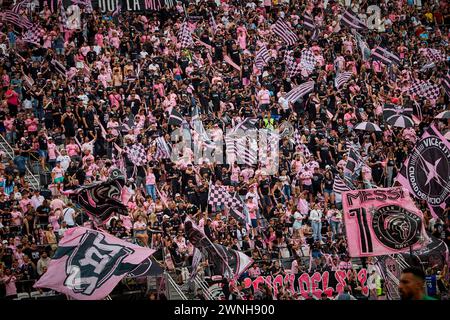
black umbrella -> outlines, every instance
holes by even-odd
[[[400,106],[388,104],[384,104],[383,115],[386,122],[390,125],[397,127],[405,128],[414,126],[414,122],[412,118],[413,111],[412,108],[404,108]]]
[[[368,132],[378,131],[382,131],[380,127],[374,123],[370,122],[362,122],[358,124],[357,124],[354,129],[357,130],[370,131]]]

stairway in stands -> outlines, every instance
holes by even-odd
[[[4,153],[5,157],[3,158],[3,162],[5,166],[8,165],[8,161],[11,160],[9,159],[14,160],[15,155],[13,147],[10,145],[2,135],[0,135],[0,151]],[[31,172],[28,166],[27,165],[26,170],[25,180],[30,184],[31,188],[36,189],[40,189],[39,176],[37,173],[36,175]]]

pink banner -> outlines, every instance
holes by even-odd
[[[430,125],[425,131],[421,138],[416,143],[408,158],[404,163],[396,179],[403,187],[407,188],[412,195],[421,200],[426,201],[434,217],[438,217],[445,220],[445,211],[450,205],[450,144],[440,133],[434,125]]]
[[[126,275],[133,270],[142,262],[155,252],[151,249],[142,247],[126,242],[106,233],[81,227],[68,229],[60,242],[59,247],[49,265],[48,270],[34,286],[38,288],[42,287],[52,289],[65,294],[77,300],[100,300],[108,296],[117,284]]]
[[[423,214],[416,207],[409,195],[408,190],[400,187],[394,188],[386,188],[359,190],[348,191],[342,193],[345,226],[348,239],[348,246],[350,257],[363,257],[385,255],[408,251],[412,248],[414,250],[422,248],[427,238],[423,224]]]

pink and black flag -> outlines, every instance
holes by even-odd
[[[446,74],[446,75],[442,80],[442,86],[443,86],[446,93],[450,98],[450,74]]]
[[[366,30],[367,26],[360,19],[349,7],[344,13],[341,18],[340,23],[347,27],[351,30],[355,29],[358,30]]]
[[[279,18],[273,26],[273,32],[278,36],[288,45],[294,45],[297,41],[298,43],[299,39],[297,35],[293,32],[289,26],[283,19]]]
[[[185,227],[185,231],[189,240],[194,246],[196,248],[207,254],[209,260],[212,264],[212,271],[213,275],[220,275],[226,278],[232,278],[236,279],[253,263],[252,259],[243,253],[212,242],[196,224],[188,216],[184,222]]]
[[[376,48],[372,50],[371,56],[374,60],[378,60],[387,65],[395,64],[398,65],[400,64],[401,60],[399,57],[385,49],[379,46],[376,47]]]
[[[432,124],[425,131],[421,138],[416,144],[410,155],[401,168],[396,180],[412,194],[417,198],[427,203],[433,216],[437,216],[444,220],[445,211],[450,205],[450,144]]]
[[[33,287],[38,288],[49,288],[78,300],[100,300],[108,296],[119,282],[129,273],[142,274],[137,268],[144,262],[148,266],[148,258],[154,253],[152,249],[141,247],[119,239],[111,235],[98,230],[93,230],[82,227],[78,227],[67,230],[59,246],[48,267],[48,270]],[[144,266],[144,269],[151,269]]]
[[[345,226],[348,242],[348,248],[350,257],[367,257],[393,254],[422,248],[428,239],[423,223],[423,215],[421,211],[417,209],[413,201],[410,197],[407,189],[399,187],[393,188],[385,188],[358,190],[346,191],[342,195]]]

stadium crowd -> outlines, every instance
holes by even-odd
[[[435,121],[434,116],[448,108],[449,98],[443,90],[436,100],[407,95],[402,89],[415,78],[438,82],[449,70],[449,8],[445,1],[421,1],[421,7],[413,1],[363,1],[352,6],[355,12],[365,12],[373,3],[381,8],[381,25],[365,34],[368,47],[380,45],[401,57],[401,66],[391,68],[373,59],[363,60],[358,43],[346,27],[336,28],[336,18],[345,9],[335,1],[302,1],[217,1],[201,1],[197,4],[183,1],[170,10],[138,13],[122,12],[116,16],[82,10],[82,28],[73,30],[62,29],[59,10],[52,13],[47,5],[22,12],[45,29],[39,45],[23,42],[13,25],[1,21],[0,46],[0,130],[2,146],[10,145],[15,151],[12,159],[4,148],[0,170],[0,295],[11,299],[21,292],[35,291],[31,286],[47,269],[48,264],[66,230],[77,225],[90,225],[88,217],[65,196],[65,191],[108,178],[112,169],[121,168],[127,176],[124,199],[130,215],[111,218],[104,228],[113,235],[159,250],[157,256],[167,270],[176,272],[180,283],[186,280],[184,268],[190,268],[194,250],[183,231],[184,217],[193,217],[212,241],[246,253],[256,261],[243,276],[272,275],[324,270],[372,268],[372,259],[350,259],[347,253],[340,195],[334,191],[335,178],[343,174],[349,145],[357,145],[365,163],[355,184],[359,187],[393,185],[395,177],[424,128],[434,122],[443,135],[450,130],[450,120]],[[187,149],[182,150],[183,162],[156,157],[155,138],[162,136],[170,146],[170,132],[176,128],[167,124],[173,107],[190,122],[194,105],[199,108],[203,125],[214,134],[224,132],[249,117],[258,118],[258,128],[277,129],[288,124],[293,128],[291,134],[282,138],[279,144],[279,169],[272,175],[267,174],[264,165],[222,164],[206,160],[197,162]],[[293,46],[295,58],[303,47],[310,46],[318,59],[313,73],[288,77],[283,56],[286,44],[269,30],[278,17],[284,18],[301,40]],[[237,192],[245,203],[250,219],[248,227],[233,219],[226,208],[207,205],[210,183],[219,183]],[[413,105],[415,101],[421,109],[412,128],[398,128],[386,124],[383,117],[383,104]],[[424,214],[427,231],[450,245],[450,225],[447,212],[445,220],[433,218],[426,203],[417,203]],[[190,21],[194,37],[211,46],[211,50],[197,42],[192,48],[181,48],[178,33],[186,14],[197,18]],[[287,92],[310,78],[316,82],[314,91],[293,103],[284,98]],[[135,166],[125,150],[138,141],[146,148],[146,165]],[[430,267],[429,273],[436,275],[440,294],[448,290],[449,272],[444,265]],[[422,66],[428,62],[422,52],[425,47],[439,50],[446,56],[433,67],[423,70]],[[264,42],[272,59],[261,71],[254,67],[255,54]],[[321,31],[317,39],[311,41],[312,33],[302,24],[305,10],[311,14]],[[352,71],[352,78],[337,91],[333,81],[337,71]],[[362,120],[378,124],[382,132],[357,131],[352,129]],[[370,279],[371,298],[376,299],[383,291],[378,275]],[[340,299],[361,298],[355,278]],[[271,299],[272,295],[263,290],[245,293],[244,298]],[[28,169],[40,178],[40,189],[32,189]],[[198,267],[198,274],[211,277],[206,259]],[[229,298],[240,299],[239,286],[230,287]],[[52,63],[54,58],[68,70],[62,76]],[[287,292],[281,292],[278,299],[296,299]],[[240,70],[225,61],[227,56]],[[210,24],[212,11],[216,23]]]

